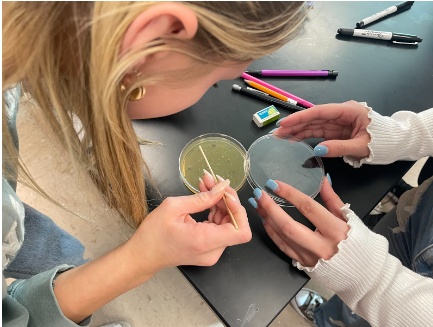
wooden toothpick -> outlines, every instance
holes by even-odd
[[[223,198],[224,202],[226,206],[228,212],[231,218],[233,224],[236,230],[238,229],[238,226],[234,217],[227,203],[225,194],[224,193]],[[214,173],[206,156],[201,146],[199,146],[199,147],[204,158],[213,177],[216,184],[218,183],[218,181]]]

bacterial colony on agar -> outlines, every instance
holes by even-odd
[[[237,190],[244,184],[246,178],[246,174],[244,165],[245,161],[245,155],[244,151],[227,139],[220,137],[211,137],[200,139],[186,147],[181,155],[180,170],[186,186],[196,193],[199,188],[199,178],[203,178],[204,173],[203,169],[209,170],[206,162],[200,150],[199,146],[201,146],[210,164],[215,175],[218,175],[225,179],[229,179],[231,187]]]

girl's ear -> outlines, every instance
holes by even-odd
[[[122,42],[120,56],[132,50],[143,47],[143,45],[163,36],[168,36],[180,39],[192,39],[196,34],[198,26],[198,21],[194,12],[183,4],[170,2],[163,2],[163,3],[155,5],[144,11],[134,20],[128,28],[125,34]],[[142,65],[147,59],[143,58],[135,65]]]

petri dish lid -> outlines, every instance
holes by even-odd
[[[288,201],[280,197],[271,190],[266,185],[267,180],[271,179],[280,181],[290,185],[313,198],[319,193],[323,182],[324,172],[324,167],[320,157],[315,157],[313,149],[310,145],[296,138],[280,138],[273,135],[265,135],[254,142],[250,147],[248,151],[245,163],[247,166],[245,170],[248,171],[247,179],[252,189],[259,188],[266,192],[281,206],[293,206]]]

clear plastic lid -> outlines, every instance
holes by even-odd
[[[319,193],[322,185],[324,174],[324,169],[322,161],[320,157],[315,157],[313,150],[308,144],[298,139],[292,138],[280,138],[273,135],[265,135],[254,142],[248,150],[245,165],[246,163],[248,174],[247,179],[252,189],[259,188],[265,191],[281,206],[292,206],[288,201],[280,197],[266,186],[267,180],[271,179],[280,181],[290,185],[313,198]]]

